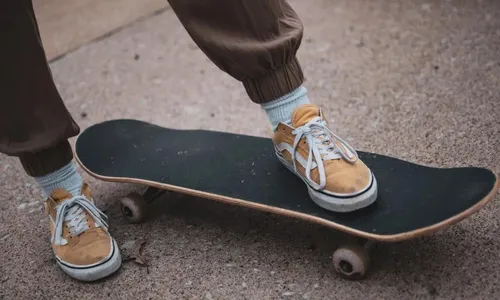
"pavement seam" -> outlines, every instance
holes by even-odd
[[[156,10],[148,14],[142,16],[132,21],[117,27],[95,38],[91,39],[87,42],[83,43],[80,45],[63,53],[56,56],[48,61],[49,64],[53,63],[62,59],[69,54],[73,53],[77,51],[83,47],[97,43],[118,33],[125,29],[148,19],[159,15],[171,9],[170,5],[166,6]]]

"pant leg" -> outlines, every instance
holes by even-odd
[[[73,157],[70,145],[67,139],[78,134],[80,129],[67,110],[54,84],[41,41],[31,0],[3,0],[0,11],[0,96],[0,152],[12,156],[18,156],[27,173],[33,176],[37,176],[49,173],[61,167],[70,161]]]
[[[303,32],[303,27],[299,18],[286,0],[168,0],[172,8],[187,31],[194,41],[207,56],[213,62],[221,69],[236,79],[242,82],[251,100],[256,103],[264,103],[280,97],[292,91],[303,83],[304,77],[301,67],[296,57],[296,53],[301,43]]]

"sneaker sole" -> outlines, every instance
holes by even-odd
[[[372,174],[372,182],[371,187],[362,193],[351,197],[337,197],[325,194],[315,190],[309,185],[307,181],[302,175],[295,171],[293,167],[289,164],[287,160],[282,157],[277,152],[277,157],[284,166],[303,181],[306,185],[311,199],[319,206],[329,211],[346,213],[361,209],[370,205],[376,201],[378,189],[377,184],[376,177]]]
[[[57,261],[58,264],[64,272],[75,279],[82,281],[93,281],[101,279],[110,275],[115,272],[120,268],[122,261],[120,252],[117,243],[113,238],[114,251],[113,255],[107,260],[101,264],[94,266],[86,268],[74,268]]]

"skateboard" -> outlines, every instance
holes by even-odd
[[[378,182],[378,197],[374,204],[356,211],[347,213],[335,213],[319,207],[310,199],[304,182],[284,167],[277,159],[271,139],[217,131],[170,129],[139,120],[127,119],[117,119],[96,124],[85,129],[76,139],[75,156],[82,168],[92,176],[102,181],[142,184],[146,190],[141,194],[132,193],[121,199],[121,210],[129,221],[135,223],[143,221],[147,212],[147,205],[168,191],[181,193],[313,222],[354,236],[360,242],[340,246],[333,252],[332,263],[338,273],[348,279],[357,279],[365,277],[370,264],[369,251],[376,242],[396,242],[415,238],[441,230],[466,218],[480,209],[495,196],[500,186],[497,175],[488,169],[472,167],[454,168],[434,168],[413,163],[380,154],[358,151],[359,156],[373,172]]]

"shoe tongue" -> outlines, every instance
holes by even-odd
[[[320,116],[320,112],[318,107],[316,105],[310,104],[305,104],[296,108],[292,115],[291,122],[292,120],[292,126],[295,128],[305,125],[308,122],[315,117],[316,117]]]
[[[58,188],[53,190],[50,196],[57,203],[59,203],[65,200],[67,200],[73,197],[75,195],[73,195],[69,192],[67,190],[60,188]],[[90,188],[87,184],[83,183],[81,188],[80,191],[80,195],[82,195],[86,197],[86,198],[90,200],[91,198],[91,192]]]
[[[71,198],[72,196],[69,192],[63,189],[54,189],[51,194],[50,197],[57,203],[59,203],[65,200],[67,200]]]

